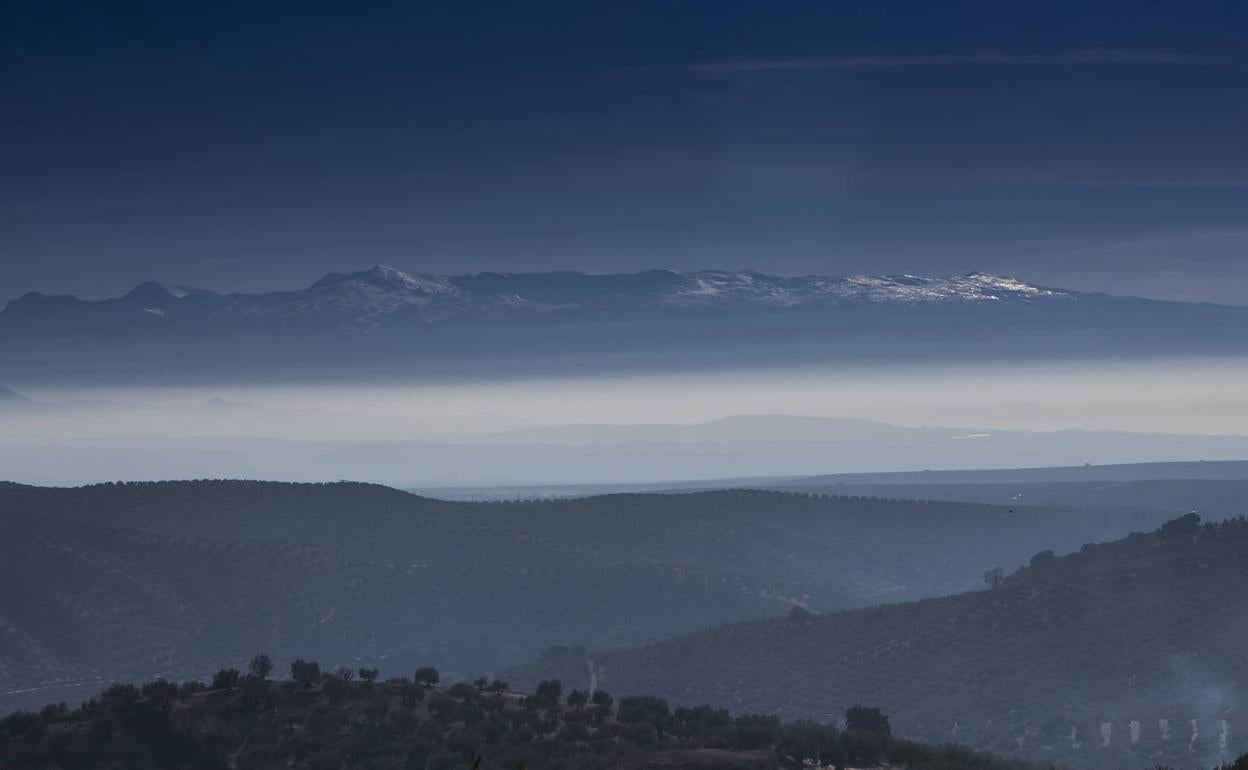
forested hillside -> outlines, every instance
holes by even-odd
[[[766,617],[800,605],[821,612],[966,589],[994,565],[1017,566],[1039,545],[1063,550],[1152,525],[1149,515],[826,497],[742,490],[681,495],[616,495],[574,500],[503,503],[449,503],[372,485],[199,481],[100,485],[65,490],[0,484],[0,579],[11,588],[0,595],[0,708],[62,698],[72,700],[113,679],[202,674],[262,648],[283,656],[296,653],[403,668],[420,659],[463,673],[485,672],[533,658],[552,643],[602,648],[642,644],[723,622]]]
[[[517,682],[554,674],[584,685],[591,659],[598,684],[622,693],[654,692],[680,703],[708,703],[739,710],[757,710],[793,718],[830,719],[847,706],[869,698],[892,714],[898,731],[927,741],[953,740],[1014,755],[1094,767],[1171,763],[1180,766],[1212,765],[1248,747],[1248,710],[1241,693],[1248,680],[1248,594],[1239,589],[1248,573],[1248,524],[1242,519],[1203,525],[1191,514],[1154,531],[1103,545],[1090,545],[1066,557],[1040,552],[1024,567],[986,589],[950,597],[823,615],[795,611],[782,618],[721,626],[647,647],[591,654],[575,649],[551,651],[537,664],[512,672]]]
[[[1137,511],[1156,511],[1177,514],[1196,512],[1207,517],[1220,518],[1239,515],[1248,510],[1248,481],[1220,479],[1157,479],[1124,481],[1100,480],[1077,482],[1039,482],[874,484],[858,483],[824,485],[802,482],[775,486],[785,491],[851,496],[921,499],[1001,505],[1022,505],[1048,507],[1104,508],[1111,507]]]
[[[604,691],[563,690],[560,681],[542,681],[532,694],[513,693],[505,682],[484,679],[440,688],[437,669],[422,666],[414,675],[379,681],[377,669],[322,671],[318,662],[295,661],[290,681],[270,681],[271,659],[259,654],[247,674],[231,669],[218,671],[209,682],[156,680],[142,685],[115,684],[74,710],[60,703],[0,719],[0,767],[81,770],[117,767],[129,770],[247,770],[325,768],[388,770],[608,770],[771,770],[824,765],[887,766],[917,770],[1030,770],[1028,765],[952,746],[931,747],[893,738],[887,715],[867,706],[846,712],[845,729],[808,723],[786,724],[773,716],[739,715],[708,707],[672,709],[663,699],[645,696],[616,699]]]

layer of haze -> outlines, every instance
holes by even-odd
[[[1181,363],[1014,367],[819,370],[690,376],[550,380],[437,386],[363,386],[350,388],[303,385],[201,389],[61,390],[26,393],[34,403],[0,410],[0,454],[9,480],[70,485],[103,480],[226,476],[294,480],[358,479],[403,486],[664,481],[715,477],[1203,459],[1248,459],[1248,418],[1248,392],[1238,386],[1248,375],[1248,362],[1188,361]]]

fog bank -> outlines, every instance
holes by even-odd
[[[232,476],[297,480],[360,479],[398,485],[627,482],[763,475],[1176,460],[1248,459],[1248,400],[1248,362],[1204,360],[1167,364],[804,369],[691,376],[590,377],[446,385],[300,385],[195,388],[59,389],[23,393],[31,400],[0,407],[0,459],[10,480],[62,484],[118,479]],[[742,415],[799,415],[817,419],[732,419]]]

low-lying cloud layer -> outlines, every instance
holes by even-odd
[[[1192,360],[1181,365],[1131,364],[1092,366],[801,370],[689,376],[592,378],[443,385],[282,386],[34,392],[0,409],[0,457],[8,480],[69,485],[103,480],[226,476],[294,480],[357,479],[404,486],[666,481],[721,477],[1185,460],[1248,459],[1248,396],[1235,386],[1248,374],[1248,363]]]

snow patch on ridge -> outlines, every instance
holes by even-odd
[[[668,305],[707,305],[734,302],[782,307],[835,304],[852,302],[875,303],[989,302],[1007,300],[1074,299],[1075,293],[1033,285],[1008,277],[977,273],[957,277],[931,278],[912,275],[878,276],[863,275],[833,278],[819,276],[785,277],[746,272],[701,271],[683,275],[688,283],[663,298]]]
[[[312,317],[329,327],[371,329],[386,323],[389,316],[432,323],[460,316],[500,318],[521,313],[557,314],[582,312],[643,313],[655,309],[744,311],[834,307],[840,305],[963,305],[1007,302],[1020,303],[1076,300],[1084,294],[1033,285],[1013,278],[979,273],[950,277],[925,277],[906,274],[887,276],[779,276],[750,271],[709,270],[681,273],[654,271],[645,273],[592,276],[572,273],[518,274],[481,274],[477,276],[442,276],[409,272],[379,264],[371,269],[348,273],[330,273],[306,289],[255,294],[222,294],[152,281],[139,285],[121,299],[96,301],[32,294],[11,302],[4,312],[11,317],[43,318],[70,313],[122,314],[143,311],[145,315],[235,321],[263,318],[284,321]]]

